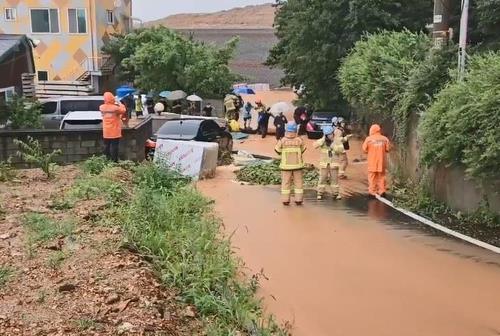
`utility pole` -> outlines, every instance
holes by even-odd
[[[440,48],[448,43],[450,32],[450,28],[451,4],[452,0],[434,0],[434,5],[433,28],[433,39],[435,47]]]
[[[468,25],[469,4],[469,0],[462,0],[462,12],[460,24],[459,50],[458,66],[459,76],[459,80],[463,80],[465,74],[467,57],[467,53],[466,51],[467,47]]]

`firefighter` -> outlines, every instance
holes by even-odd
[[[305,151],[305,146],[303,140],[297,136],[298,126],[294,123],[287,123],[286,128],[285,137],[278,141],[275,150],[281,157],[281,163],[280,165],[282,181],[282,186],[281,190],[282,196],[282,201],[285,206],[290,205],[291,194],[292,190],[292,183],[294,188],[295,203],[299,206],[303,204],[303,198],[304,194],[303,185],[303,171],[304,167],[303,154]]]
[[[341,156],[343,152],[345,152],[343,143],[347,141],[351,136],[343,137],[337,133],[335,135],[335,129],[329,125],[323,129],[324,137],[317,141],[314,145],[314,147],[321,150],[319,168],[320,166],[320,174],[317,193],[317,199],[322,200],[327,187],[327,183],[329,180],[332,193],[335,199],[342,200],[339,183],[339,174],[341,162]]]

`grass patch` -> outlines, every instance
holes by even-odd
[[[59,269],[67,258],[68,258],[68,254],[62,251],[57,251],[50,254],[47,261],[47,266],[52,269],[55,270]]]
[[[281,161],[277,160],[274,160],[270,163],[260,163],[251,165],[244,167],[238,171],[236,173],[237,180],[240,181],[258,185],[277,185],[281,184],[281,171],[279,167]],[[304,185],[307,187],[312,187],[317,185],[319,178],[319,172],[313,167],[306,167],[304,173]]]
[[[0,288],[4,287],[9,280],[12,276],[13,274],[13,270],[11,267],[5,266],[0,266]]]
[[[180,289],[181,295],[186,303],[195,305],[207,324],[207,335],[215,335],[287,335],[287,331],[279,327],[272,318],[265,318],[259,301],[254,297],[257,286],[256,279],[244,280],[240,273],[241,262],[233,255],[229,240],[222,237],[220,233],[221,222],[213,217],[210,202],[190,185],[189,180],[172,171],[160,169],[151,164],[137,167],[135,174],[136,191],[131,201],[117,212],[129,242],[151,260],[166,285]]]
[[[0,182],[5,182],[10,181],[16,177],[16,172],[11,162],[12,162],[11,158],[9,158],[5,161],[0,161]]]
[[[97,328],[99,324],[94,320],[90,319],[79,319],[73,322],[75,323],[77,329],[80,331],[86,331],[90,330],[95,329]]]
[[[117,182],[99,175],[97,176],[83,178],[78,180],[68,194],[69,199],[75,202],[78,200],[91,200],[101,198],[105,199],[112,204],[118,204],[124,201],[126,194],[125,187],[118,182]]]
[[[60,237],[65,237],[70,235],[74,232],[75,224],[71,221],[55,221],[44,214],[31,213],[24,216],[24,225],[27,230],[30,245],[41,242],[45,242]]]

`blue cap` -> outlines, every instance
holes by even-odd
[[[333,134],[335,130],[334,129],[334,128],[330,126],[327,126],[323,128],[323,133],[328,136],[329,135]]]
[[[298,129],[297,124],[292,122],[286,125],[286,131],[290,133],[297,133]]]

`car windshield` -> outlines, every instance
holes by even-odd
[[[191,140],[196,138],[201,122],[198,120],[176,120],[174,121],[168,121],[159,129],[158,134],[158,138],[170,139],[174,139]]]
[[[98,129],[102,128],[102,120],[66,120],[63,125],[63,129]]]
[[[70,112],[87,111],[99,111],[102,104],[103,104],[103,100],[65,100],[61,102],[61,115],[65,115]]]

